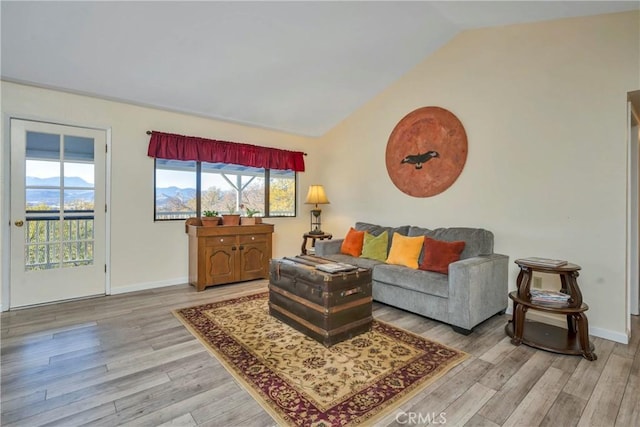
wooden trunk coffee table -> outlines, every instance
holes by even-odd
[[[270,267],[269,300],[269,310],[271,315],[326,346],[330,346],[370,330],[372,323],[372,296],[371,269],[356,268],[352,271],[335,273],[327,273],[316,269],[317,264],[332,262],[325,259],[309,256],[295,257],[271,260]]]

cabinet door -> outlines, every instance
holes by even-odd
[[[233,282],[238,280],[236,271],[237,259],[237,246],[234,244],[223,244],[205,248],[206,276],[206,285],[213,285]]]
[[[271,254],[269,252],[265,234],[240,236],[239,256],[240,258],[240,280],[247,280],[268,277],[268,266]]]

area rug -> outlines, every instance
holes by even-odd
[[[176,310],[174,314],[210,351],[236,379],[280,425],[299,426],[352,426],[364,423],[369,424],[385,416],[469,356],[465,353],[379,321],[374,320],[372,330],[328,348],[270,316],[268,310],[268,292]]]

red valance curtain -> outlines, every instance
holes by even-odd
[[[304,152],[291,151],[257,146],[248,144],[223,141],[152,131],[148,151],[149,157],[176,160],[190,161],[194,160],[215,163],[227,163],[268,169],[291,170],[302,173],[305,169]]]

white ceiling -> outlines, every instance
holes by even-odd
[[[484,27],[640,9],[639,1],[471,2],[212,2],[149,1],[141,2],[44,2],[2,0],[1,5],[1,77],[5,80],[52,88],[312,136],[322,135],[463,30]]]

